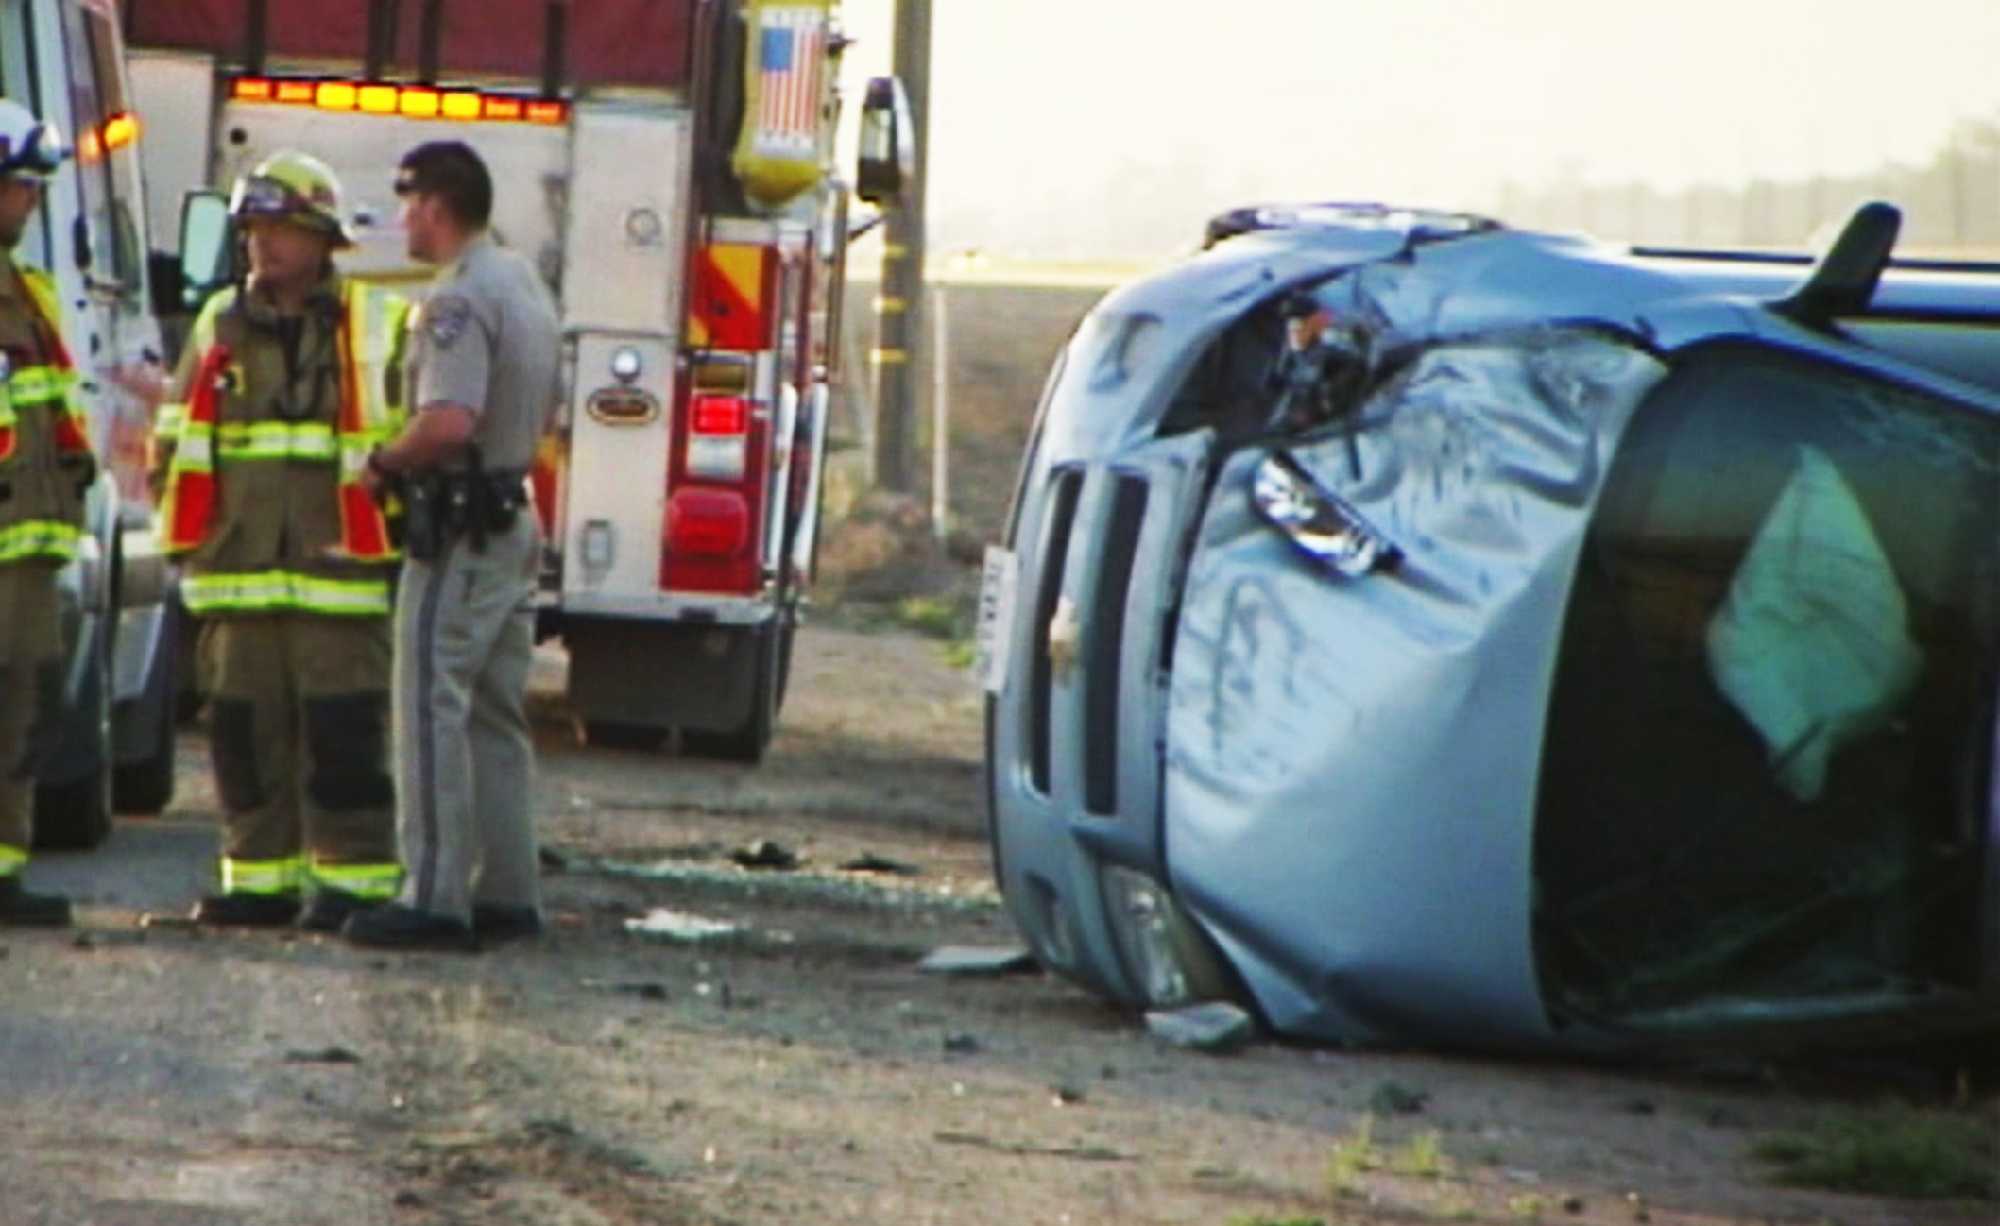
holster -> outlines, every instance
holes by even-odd
[[[509,531],[526,501],[524,471],[515,470],[486,471],[479,449],[475,445],[468,452],[468,467],[462,472],[431,471],[411,476],[404,491],[404,553],[419,562],[438,558],[452,542],[463,537],[475,551],[484,552],[489,536]]]

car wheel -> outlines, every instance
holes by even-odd
[[[34,843],[36,848],[50,850],[78,850],[96,847],[108,837],[112,827],[108,775],[92,775],[70,783],[39,788],[35,802]]]
[[[115,768],[112,778],[112,799],[115,812],[129,814],[157,814],[164,810],[173,797],[175,777],[176,724],[173,710],[164,710],[159,714],[157,740],[146,758]]]
[[[99,654],[95,689],[96,715],[96,747],[91,759],[100,765],[82,777],[56,784],[40,784],[36,791],[34,815],[34,844],[37,849],[72,850],[93,848],[107,839],[112,827],[109,696],[111,686],[109,650]]]

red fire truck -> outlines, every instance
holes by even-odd
[[[408,262],[390,185],[399,154],[421,140],[464,139],[479,151],[496,176],[495,235],[534,260],[557,293],[565,332],[565,399],[533,480],[549,544],[540,599],[541,631],[565,640],[571,703],[600,743],[655,743],[677,728],[688,751],[753,761],[762,755],[782,700],[802,591],[812,578],[829,410],[836,389],[849,188],[833,170],[833,138],[840,111],[838,0],[379,0],[340,6],[311,0],[127,0],[127,34],[156,195],[187,195],[181,254],[191,302],[223,275],[205,227],[234,177],[280,148],[301,148],[329,162],[343,179],[359,245],[341,261],[348,274],[420,291],[427,271]],[[893,195],[908,172],[910,124],[891,81],[870,85],[859,179],[871,200]]]

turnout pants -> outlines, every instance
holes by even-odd
[[[32,841],[32,812],[36,771],[47,749],[60,701],[62,668],[55,567],[40,563],[0,564],[0,877],[17,876],[26,861]]]
[[[215,616],[201,629],[200,665],[212,712],[211,744],[216,781],[225,812],[221,872],[223,893],[294,894],[308,885],[386,901],[401,878],[394,841],[394,787],[386,759],[390,639],[387,617],[279,613]]]
[[[451,541],[435,560],[405,562],[395,616],[394,717],[399,799],[398,826],[407,874],[398,901],[416,910],[467,920],[472,904],[539,908],[539,863],[533,819],[533,747],[523,706],[533,641],[532,597],[539,557],[539,530],[531,511],[524,510],[506,532],[492,534],[482,551],[462,537]]]

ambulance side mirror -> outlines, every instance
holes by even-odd
[[[216,289],[230,282],[233,277],[233,245],[227,197],[218,192],[197,190],[187,193],[182,203],[180,245],[181,298],[184,309],[195,309]]]
[[[896,205],[913,188],[916,170],[916,127],[903,83],[896,77],[875,77],[869,81],[863,101],[855,193],[867,203]]]

